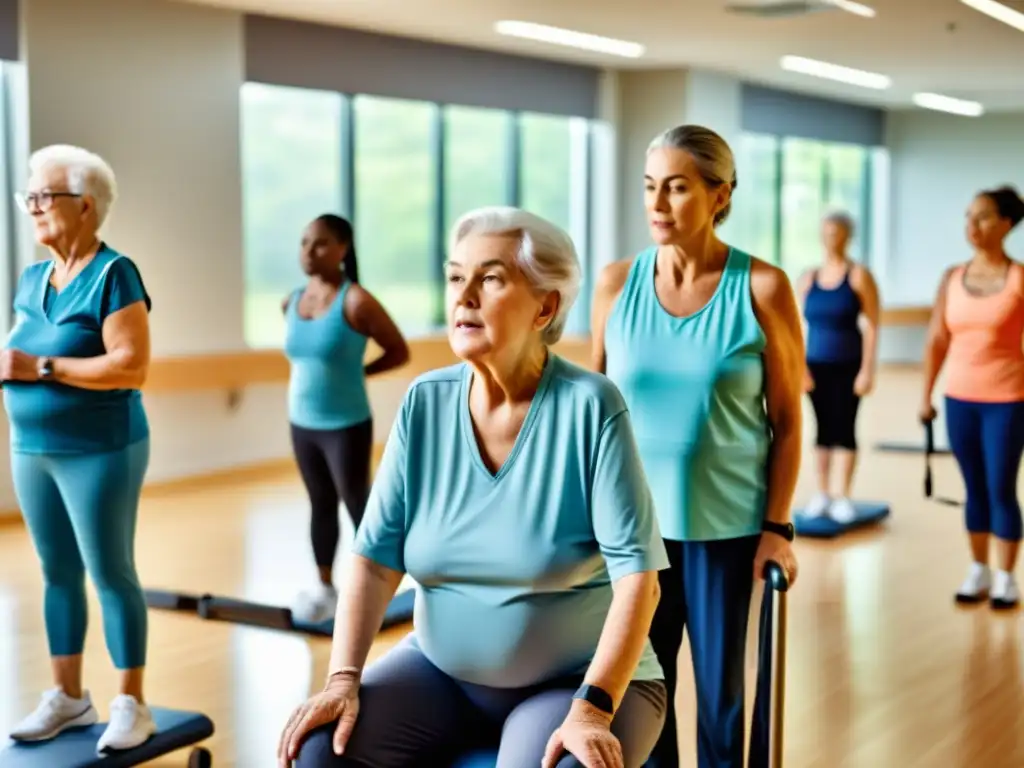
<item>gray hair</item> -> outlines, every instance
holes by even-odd
[[[462,216],[452,227],[449,242],[449,254],[462,241],[472,235],[515,235],[520,243],[516,263],[537,292],[556,291],[559,295],[559,306],[553,319],[543,331],[542,337],[545,344],[552,345],[561,338],[570,310],[578,296],[582,277],[580,263],[571,237],[562,229],[541,217],[515,207],[495,206],[475,209]]]
[[[852,237],[855,231],[855,223],[853,217],[846,210],[834,209],[826,212],[822,219],[822,223],[833,223],[842,226],[846,231],[848,236]]]
[[[666,148],[678,149],[686,152],[694,158],[699,172],[705,184],[713,189],[725,184],[729,186],[730,192],[736,188],[737,180],[733,153],[728,143],[715,131],[700,125],[681,125],[669,129],[656,136],[648,146],[647,154],[657,149]],[[713,222],[715,226],[722,224],[728,217],[731,210],[731,197],[723,209],[716,214]]]
[[[96,206],[98,226],[102,227],[117,197],[117,186],[115,174],[109,164],[101,156],[77,146],[59,144],[45,147],[38,150],[31,155],[28,166],[30,174],[49,168],[61,168],[65,173],[69,191],[93,198]]]

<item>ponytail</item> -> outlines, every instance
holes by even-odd
[[[353,227],[348,220],[335,214],[323,214],[316,219],[330,231],[332,235],[341,245],[346,246],[346,252],[343,262],[343,268],[346,276],[352,283],[358,283],[358,270]]]
[[[354,283],[358,283],[358,265],[355,245],[352,241],[348,245],[343,262],[344,270],[345,274],[350,281]]]

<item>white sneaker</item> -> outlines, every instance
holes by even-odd
[[[158,730],[147,705],[139,703],[133,696],[122,694],[114,698],[110,706],[110,719],[107,727],[97,743],[97,753],[101,754],[112,751],[125,750],[137,747],[147,741]]]
[[[854,504],[850,499],[844,497],[834,500],[830,508],[829,515],[836,522],[844,525],[853,522],[856,518],[856,510]]]
[[[992,585],[991,573],[988,566],[978,563],[972,563],[969,570],[968,575],[956,593],[956,601],[960,603],[975,603],[985,600],[989,595]]]
[[[830,498],[826,493],[818,492],[808,502],[803,511],[802,516],[806,518],[817,518],[827,514],[832,503]]]
[[[1007,609],[1016,607],[1020,599],[1020,593],[1013,574],[1002,570],[996,570],[991,592],[991,604],[994,609]]]
[[[298,597],[295,604],[292,608],[292,616],[294,620],[311,623],[316,623],[333,619],[336,613],[338,600],[338,591],[332,586],[320,584],[315,591],[301,593]]]
[[[39,704],[35,710],[16,725],[9,735],[12,740],[27,742],[43,741],[51,739],[70,728],[86,727],[98,723],[98,715],[88,692],[83,692],[82,698],[75,699],[68,696],[61,690],[56,688],[43,693]]]

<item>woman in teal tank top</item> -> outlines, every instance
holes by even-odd
[[[689,633],[698,699],[698,761],[700,768],[741,768],[744,764],[744,653],[753,583],[770,559],[780,564],[793,582],[797,565],[791,549],[790,503],[800,467],[803,348],[801,324],[793,292],[784,272],[720,241],[715,230],[727,217],[736,180],[732,152],[721,136],[701,126],[680,126],[656,138],[648,151],[645,175],[645,204],[654,245],[631,259],[609,265],[601,275],[594,304],[594,365],[618,385],[628,406],[671,563],[670,570],[660,572],[661,597],[650,635],[674,700],[677,658],[684,629]],[[679,766],[675,712],[671,711],[653,757],[658,768]]]
[[[359,284],[353,230],[347,219],[327,213],[310,222],[303,235],[299,262],[309,279],[305,287],[295,290],[282,302],[286,321],[285,353],[290,363],[288,402],[293,451],[311,503],[310,536],[321,583],[315,591],[301,593],[292,610],[295,617],[305,621],[321,621],[335,616],[337,593],[333,583],[333,566],[340,538],[339,503],[343,501],[354,526],[358,528],[369,495],[373,426],[365,377],[403,366],[410,356],[405,339],[383,306]],[[382,349],[382,354],[370,364],[363,363],[369,338]]]

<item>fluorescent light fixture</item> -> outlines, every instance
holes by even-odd
[[[874,8],[852,0],[822,0],[826,3],[846,12],[866,18],[873,18],[877,15]]]
[[[960,0],[963,4],[977,11],[1018,30],[1024,31],[1024,13],[1020,12],[994,0]]]
[[[976,117],[981,116],[984,112],[983,105],[978,102],[958,99],[932,93],[915,93],[912,98],[914,103],[919,107],[963,116]]]
[[[886,75],[854,69],[834,64],[797,56],[788,55],[782,57],[780,64],[783,69],[788,71],[840,82],[861,87],[882,90],[889,88],[892,80]]]
[[[639,58],[645,54],[645,48],[641,44],[543,25],[519,21],[500,21],[495,24],[495,31],[503,35],[598,52],[629,58]]]

